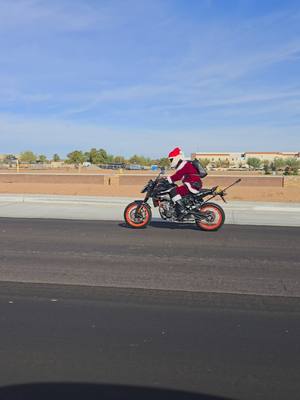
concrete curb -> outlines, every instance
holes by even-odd
[[[57,195],[19,194],[0,194],[0,202],[27,203],[48,203],[91,204],[99,203],[103,204],[106,203],[111,205],[116,204],[127,204],[135,199],[135,197],[123,197],[101,196],[91,196]],[[288,211],[300,211],[300,203],[269,202],[260,202],[238,201],[231,200],[227,204],[221,203],[226,208],[230,207],[231,205],[240,209],[247,209],[251,208],[262,211],[267,209],[272,210],[277,209]]]
[[[0,194],[0,217],[19,218],[45,218],[68,219],[111,220],[122,220],[125,206],[135,198],[127,197],[81,196],[51,195],[6,194]],[[227,224],[253,225],[284,226],[300,227],[300,203],[280,203],[244,202],[232,201],[226,204],[220,203],[225,211]],[[152,207],[154,219],[159,217],[158,210]]]
[[[21,203],[46,203],[69,204],[106,204],[106,203],[111,205],[116,204],[126,204],[135,199],[128,197],[121,197],[89,196],[82,196],[60,195],[41,195],[17,194],[19,195],[11,194],[0,194],[0,203],[4,202]]]

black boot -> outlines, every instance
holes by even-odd
[[[181,198],[180,200],[176,201],[175,206],[175,210],[177,215],[177,219],[179,220],[183,219],[183,218],[186,214],[186,210],[183,202]]]

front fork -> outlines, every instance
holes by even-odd
[[[140,218],[142,217],[141,210],[144,206],[148,208],[150,208],[149,204],[147,203],[149,199],[149,197],[147,194],[144,200],[135,200],[135,203],[138,205],[135,212],[135,218]]]

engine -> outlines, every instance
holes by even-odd
[[[159,205],[159,212],[161,216],[164,220],[173,218],[175,215],[175,210],[173,205],[170,201],[164,200],[165,201],[161,201]]]

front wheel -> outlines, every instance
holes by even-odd
[[[224,223],[225,219],[225,214],[222,208],[222,207],[217,204],[213,203],[205,203],[200,209],[201,214],[206,214],[206,218],[198,219],[195,221],[198,228],[205,231],[216,231],[221,228],[221,227]]]
[[[124,218],[127,225],[133,228],[137,229],[141,228],[145,228],[151,221],[152,216],[151,209],[148,204],[141,204],[137,202],[133,202],[128,205],[125,209],[124,214]]]

